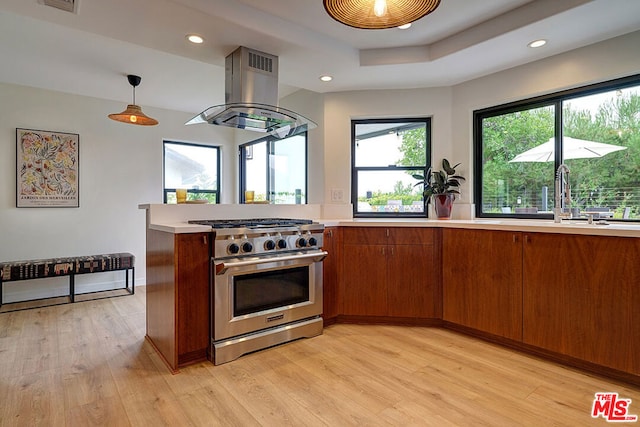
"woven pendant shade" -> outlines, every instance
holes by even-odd
[[[113,114],[109,114],[108,117],[114,120],[126,123],[148,126],[158,124],[157,120],[147,116],[143,113],[140,106],[132,104],[128,104],[126,109],[120,113]]]
[[[139,85],[141,81],[141,77],[133,75],[128,75],[127,77],[129,82],[133,88],[133,104],[128,104],[126,109],[119,113],[109,114],[108,117],[113,120],[125,123],[137,125],[148,126],[157,125],[158,121],[155,119],[148,116],[143,113],[141,107],[135,104],[135,87]]]
[[[332,18],[344,24],[355,28],[364,29],[384,29],[396,27],[413,22],[434,11],[440,5],[440,0],[378,0],[379,5],[384,5],[386,2],[386,9],[384,14],[374,12],[374,6],[377,0],[323,0],[325,9]]]

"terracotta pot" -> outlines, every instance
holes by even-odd
[[[433,196],[433,200],[435,212],[438,219],[450,219],[453,203],[455,196],[454,194],[438,194]]]

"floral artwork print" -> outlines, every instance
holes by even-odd
[[[17,207],[79,207],[78,188],[78,152],[79,136],[75,134],[21,129],[17,129]]]

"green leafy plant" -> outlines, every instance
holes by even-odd
[[[415,186],[423,185],[423,195],[425,203],[429,203],[432,196],[442,194],[461,194],[458,190],[462,181],[466,179],[460,175],[456,175],[456,168],[461,164],[459,163],[452,166],[446,158],[442,160],[442,170],[434,171],[430,167],[427,171],[425,175],[416,174],[412,175],[414,179],[421,181],[414,185]]]

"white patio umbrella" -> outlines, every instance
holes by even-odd
[[[612,152],[628,149],[627,147],[585,140],[577,139],[569,137],[563,137],[563,159],[595,158],[603,156]],[[518,155],[509,162],[548,162],[554,160],[555,144],[553,136],[546,142],[524,152]]]

